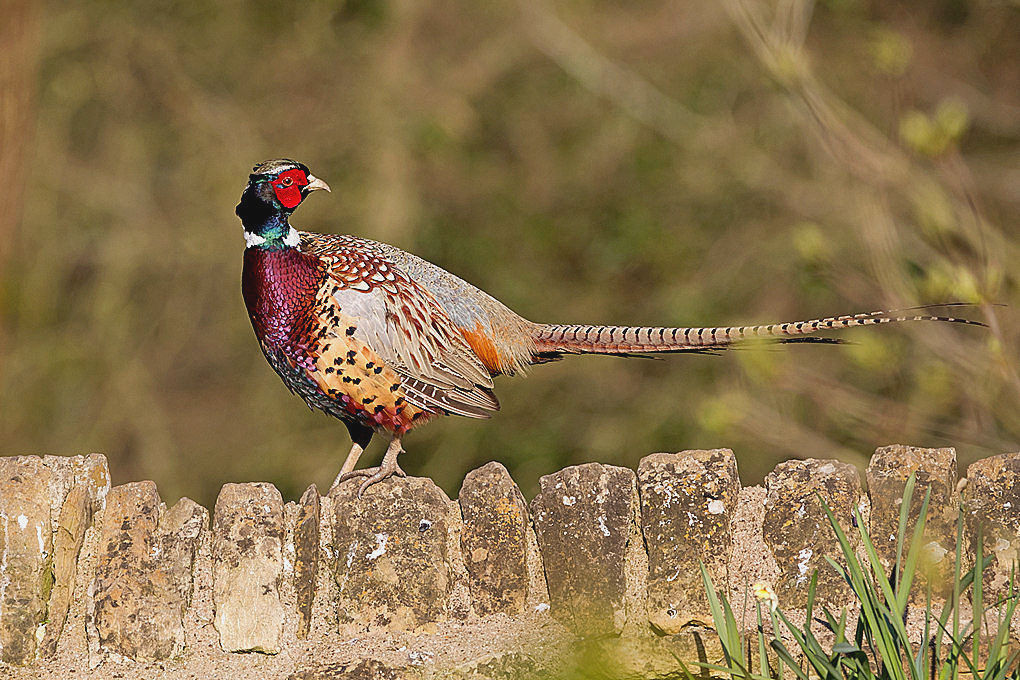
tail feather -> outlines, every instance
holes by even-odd
[[[621,354],[679,352],[701,352],[727,348],[735,344],[758,340],[785,342],[825,342],[825,339],[813,337],[817,333],[861,326],[920,321],[929,321],[984,326],[981,322],[956,317],[923,315],[904,315],[898,311],[877,311],[873,312],[801,321],[762,325],[732,327],[646,327],[542,324],[538,326],[534,340],[540,357],[546,358],[560,354]],[[945,306],[956,306],[955,302]]]

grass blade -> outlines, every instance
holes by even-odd
[[[761,608],[761,601],[756,601],[757,625],[757,636],[759,659],[759,673],[765,675],[769,668],[769,663],[767,653],[766,644],[763,626],[763,620]]]
[[[906,534],[906,529],[909,516],[909,508],[912,498],[916,480],[916,476],[913,471],[908,477],[901,502],[896,539],[895,566],[896,581],[897,591],[900,582],[902,553],[903,549],[903,540]]]
[[[782,662],[790,668],[800,680],[809,680],[808,675],[801,669],[785,646],[777,637],[770,644]]]
[[[916,571],[918,559],[923,552],[923,536],[931,491],[930,486],[923,500],[908,551],[907,557],[905,561],[898,591],[896,605],[897,612],[901,617],[906,611],[910,590]]]

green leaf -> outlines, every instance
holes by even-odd
[[[804,671],[800,669],[799,665],[793,658],[781,641],[777,638],[771,642],[771,646],[783,663],[791,669],[800,680],[809,680],[808,676]]]
[[[901,585],[897,595],[897,614],[902,616],[906,611],[909,593],[916,571],[917,562],[923,550],[923,535],[931,490],[930,486],[922,503],[905,564],[904,563]]]

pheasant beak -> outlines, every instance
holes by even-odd
[[[311,192],[317,190],[324,190],[331,193],[331,190],[327,183],[311,174],[307,175],[308,183],[304,188],[306,192]]]

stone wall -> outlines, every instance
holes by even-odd
[[[811,574],[818,569],[819,599],[833,606],[849,603],[849,592],[825,559],[842,557],[819,500],[823,497],[852,538],[853,510],[860,507],[883,560],[895,563],[895,534],[905,481],[915,471],[919,488],[910,511],[915,518],[926,489],[932,492],[919,594],[944,595],[957,547],[957,517],[965,517],[964,556],[973,555],[979,530],[996,561],[985,577],[986,599],[1002,592],[1020,545],[1020,452],[977,461],[958,484],[954,449],[879,448],[866,471],[867,491],[854,467],[832,460],[792,460],[778,465],[760,487],[741,488],[734,454],[726,449],[649,455],[635,471],[592,462],[542,477],[540,493],[528,504],[503,466],[493,462],[467,475],[457,500],[451,500],[428,479],[406,478],[375,485],[359,500],[352,482],[321,496],[312,485],[298,501],[287,502],[267,483],[226,484],[211,512],[186,498],[167,508],[152,481],[111,486],[104,456],[0,458],[0,676],[16,678],[80,677],[241,678],[551,678],[580,663],[615,678],[669,678],[678,671],[678,660],[716,662],[722,655],[710,623],[698,565],[703,562],[748,629],[754,621],[750,584],[770,583],[785,611],[803,606]]]

